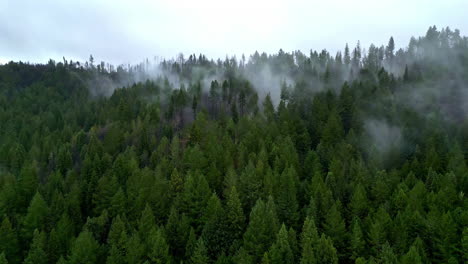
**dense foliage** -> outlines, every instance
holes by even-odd
[[[332,57],[326,50],[319,53],[282,52],[272,55],[256,53],[249,58],[212,61],[202,55],[162,62],[155,68],[147,62],[137,66],[114,68],[104,63],[95,66],[92,56],[85,65],[65,60],[41,65],[10,62],[0,68],[0,263],[385,263],[468,263],[468,202],[464,196],[468,189],[468,39],[456,31],[431,27],[425,37],[411,39],[408,49],[395,51],[393,39],[384,47],[371,46],[366,53],[358,46]],[[258,81],[259,76],[267,80],[275,79],[275,83]]]

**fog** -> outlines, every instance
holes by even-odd
[[[181,54],[205,54],[210,58],[223,58],[227,55],[236,55],[239,59],[242,54],[253,54],[256,50],[271,53],[276,52],[281,48],[286,51],[300,50],[306,53],[311,49],[319,50],[326,48],[332,54],[344,48],[345,42],[354,45],[359,39],[363,47],[368,47],[372,42],[378,46],[386,44],[390,35],[394,36],[397,48],[406,46],[411,35],[424,32],[429,25],[436,25],[440,28],[447,26],[460,29],[462,33],[468,32],[468,22],[465,18],[468,2],[464,0],[441,1],[437,0],[393,1],[378,2],[369,0],[354,1],[334,0],[329,1],[283,0],[255,1],[176,0],[170,1],[102,1],[2,0],[0,4],[0,64],[11,60],[44,63],[50,58],[61,60],[63,55],[68,59],[85,61],[92,53],[97,61],[105,61],[116,65],[139,62],[157,55],[169,59]]]

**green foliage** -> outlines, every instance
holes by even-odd
[[[316,252],[319,240],[318,232],[313,219],[308,217],[307,217],[304,223],[301,235],[301,255],[300,264],[313,264],[317,263]]]
[[[68,263],[73,264],[83,263],[84,264],[96,263],[98,259],[99,249],[99,245],[90,232],[85,230],[80,233],[72,245],[70,253],[68,259]]]
[[[6,259],[5,254],[3,251],[0,255],[0,264],[8,264],[8,260]]]
[[[363,256],[366,248],[366,242],[364,238],[364,235],[362,231],[360,222],[358,218],[354,218],[353,221],[351,228],[351,239],[350,243],[351,255],[351,259],[355,260],[361,256]]]
[[[36,229],[34,232],[32,242],[30,246],[30,248],[26,258],[24,261],[25,264],[44,264],[48,263],[48,257],[45,251],[46,242],[46,238],[44,232],[40,232]]]
[[[169,263],[170,261],[169,251],[169,247],[166,241],[165,237],[161,228],[154,227],[148,234],[148,257],[152,263],[163,264]]]
[[[203,240],[203,239],[199,238],[193,253],[190,259],[190,262],[193,264],[204,264],[209,262],[209,259],[207,253],[207,249]]]
[[[336,264],[338,263],[338,259],[336,250],[333,245],[333,243],[331,239],[326,237],[323,233],[318,242],[316,252],[315,250],[316,254],[317,263],[323,263]]]
[[[165,60],[157,65],[160,77],[141,81],[144,76],[152,76],[144,65],[115,67],[91,60],[84,64],[70,61],[35,64],[11,62],[0,66],[0,259],[1,263],[271,263],[468,263],[467,213],[468,165],[468,123],[466,113],[466,89],[468,81],[468,43],[458,30],[430,28],[425,36],[411,39],[408,47],[397,50],[392,37],[386,46],[350,47],[333,57],[328,51],[256,53],[239,61],[234,57],[215,61],[200,55],[179,56],[176,60]]]
[[[46,223],[46,219],[48,216],[48,208],[46,203],[39,192],[37,192],[32,199],[28,208],[27,213],[24,219],[22,227],[22,236],[25,241],[27,241],[32,238],[34,230],[37,229],[41,230],[45,227]]]
[[[18,242],[17,234],[13,228],[10,221],[8,217],[4,217],[4,218],[0,226],[0,250],[5,258],[11,263],[17,263],[19,260],[19,250],[20,250]]]
[[[285,226],[284,223],[281,227],[276,239],[276,241],[271,247],[269,252],[270,260],[271,258],[270,263],[274,264],[287,263],[294,263],[294,255],[288,240],[288,234]]]
[[[271,196],[266,204],[262,200],[258,200],[250,213],[249,224],[246,231],[243,236],[244,240],[244,246],[246,251],[253,256],[254,261],[259,260],[263,257],[263,253],[269,248],[272,242],[273,242],[279,226],[277,218],[275,205]]]

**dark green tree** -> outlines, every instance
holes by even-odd
[[[45,250],[46,242],[46,238],[44,233],[40,232],[36,229],[34,232],[32,241],[27,255],[24,261],[25,264],[44,264],[48,263],[48,257]]]
[[[284,224],[283,224],[280,229],[275,242],[271,247],[269,251],[270,261],[270,263],[274,264],[287,263],[294,263],[294,255],[292,250],[288,241],[288,233]]]

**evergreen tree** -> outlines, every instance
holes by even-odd
[[[235,185],[229,193],[228,199],[226,203],[225,218],[226,216],[227,232],[228,232],[227,237],[229,240],[228,244],[232,243],[236,240],[241,239],[244,230],[245,218],[242,208],[241,202],[238,195]]]
[[[46,242],[46,238],[44,233],[40,232],[36,229],[34,232],[33,237],[30,248],[28,252],[27,256],[24,261],[25,264],[44,264],[48,263],[48,257],[45,250]]]
[[[324,227],[324,231],[332,240],[334,245],[338,252],[340,259],[344,257],[346,251],[346,247],[345,242],[347,237],[345,223],[343,219],[339,210],[340,206],[339,202],[336,202],[330,209],[326,217]]]
[[[395,45],[393,37],[390,37],[388,44],[386,48],[385,55],[386,59],[390,61],[390,63],[394,56],[394,53]]]
[[[354,188],[354,192],[352,198],[351,197],[350,207],[353,215],[358,217],[362,219],[366,215],[368,207],[369,207],[365,189],[364,188],[361,184],[359,184]]]
[[[165,231],[170,250],[172,256],[180,258],[184,256],[185,250],[188,234],[190,230],[189,221],[185,215],[180,215],[176,207],[172,207],[167,223],[165,227]]]
[[[126,252],[125,259],[127,263],[142,263],[145,250],[144,246],[141,240],[138,235],[139,234],[133,233],[127,240],[125,246]]]
[[[290,263],[294,263],[294,257],[293,252],[288,241],[288,233],[284,224],[281,227],[276,239],[276,241],[271,247],[269,252],[269,256],[271,256],[271,261],[269,261],[273,264]]]
[[[423,263],[420,256],[419,255],[416,248],[413,245],[409,250],[401,259],[401,263],[403,264],[407,264],[411,263],[416,264]]]
[[[8,262],[5,256],[5,253],[3,252],[1,253],[0,254],[0,264],[8,264]]]
[[[463,231],[462,238],[462,249],[463,261],[466,262],[468,261],[468,227],[465,227]]]
[[[304,223],[301,235],[301,247],[302,251],[300,263],[303,264],[313,264],[317,263],[316,255],[315,251],[317,250],[317,246],[319,241],[319,236],[313,219],[307,216]]]
[[[333,243],[331,239],[326,237],[322,234],[319,240],[317,245],[316,256],[317,262],[315,263],[332,263],[336,264],[338,263],[338,259],[336,250],[333,245]]]
[[[148,243],[149,249],[147,257],[154,263],[163,264],[170,263],[169,248],[169,247],[164,236],[163,231],[159,228],[154,227],[150,232],[148,235]]]
[[[276,215],[276,211],[274,203],[271,196],[266,204],[262,200],[258,200],[251,212],[246,232],[244,234],[244,245],[246,252],[252,255],[254,262],[260,260],[264,253],[270,246],[275,237],[275,234],[278,229],[278,221]]]
[[[204,240],[200,238],[198,241],[193,253],[190,259],[190,262],[193,264],[204,264],[209,262],[209,259],[207,253],[207,249],[203,241]]]
[[[193,223],[197,230],[202,228],[203,220],[203,213],[206,206],[210,197],[210,190],[207,182],[204,176],[198,172],[188,174],[185,184],[183,192],[181,194],[181,211],[186,214]]]
[[[382,249],[380,257],[382,263],[389,264],[394,264],[399,263],[395,254],[393,251],[392,247],[386,242],[382,247]]]
[[[22,236],[25,242],[32,238],[33,233],[35,229],[41,230],[45,227],[48,214],[48,208],[46,203],[39,192],[37,192],[32,199],[27,211],[27,213],[24,219],[22,227]]]
[[[185,249],[185,259],[190,259],[191,255],[192,256],[195,249],[197,245],[198,240],[196,239],[196,235],[194,229],[192,228],[190,228],[190,230],[187,241]]]
[[[299,217],[298,212],[298,207],[296,186],[295,181],[297,176],[295,171],[292,167],[284,170],[279,179],[278,186],[279,184],[277,199],[277,204],[278,216],[280,220],[291,226],[295,226],[297,223]]]
[[[99,245],[92,235],[89,231],[83,230],[78,236],[74,242],[71,249],[68,262],[71,264],[87,264],[96,263],[98,257],[99,249]]]
[[[149,234],[151,230],[155,227],[156,221],[153,212],[151,208],[147,203],[142,213],[141,217],[138,222],[138,232],[141,239],[146,242]]]
[[[20,258],[19,253],[19,246],[16,232],[14,230],[8,217],[4,217],[2,222],[0,226],[0,250],[9,263],[18,263]]]

